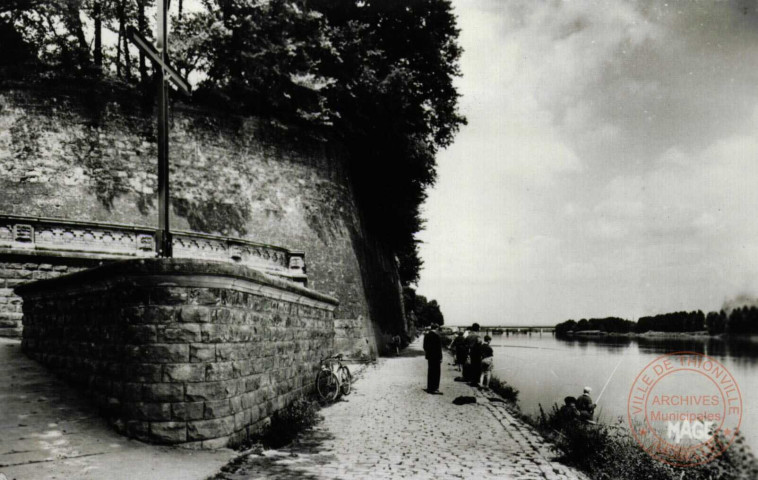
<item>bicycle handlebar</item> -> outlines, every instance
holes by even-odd
[[[342,360],[344,356],[342,353],[337,353],[339,354],[330,355],[320,360],[321,364],[322,363],[327,360],[331,360],[332,359],[340,361]]]

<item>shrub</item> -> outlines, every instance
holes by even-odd
[[[559,412],[559,407],[555,405],[546,413],[540,404],[540,412],[538,416],[524,418],[531,424],[547,439],[553,442],[564,454],[562,460],[589,474],[594,479],[640,480],[653,478],[663,480],[679,480],[685,477],[689,480],[746,479],[758,478],[758,464],[740,434],[734,442],[723,454],[707,464],[694,467],[681,468],[672,466],[655,459],[642,449],[620,418],[618,424],[608,425],[593,425],[578,421],[564,420]],[[717,432],[715,442],[723,442],[723,435]]]
[[[735,440],[724,453],[711,462],[698,468],[698,479],[714,478],[715,479],[726,479],[730,478],[739,479],[753,479],[758,478],[758,463],[750,448],[746,443],[744,436],[740,433],[738,433]],[[723,444],[724,440],[722,433],[718,432],[716,435],[716,443]]]

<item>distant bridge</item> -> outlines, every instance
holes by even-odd
[[[516,325],[515,325],[506,325],[502,326],[480,326],[480,332],[491,334],[518,334],[541,333],[554,333],[555,329],[555,326]],[[456,331],[464,331],[471,326],[467,325],[465,326],[450,326],[447,328],[451,328]]]

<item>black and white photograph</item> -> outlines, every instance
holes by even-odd
[[[758,315],[758,0],[0,0],[0,480],[490,480],[752,480],[758,478]]]

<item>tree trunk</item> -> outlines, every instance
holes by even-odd
[[[145,0],[138,0],[138,30],[143,36],[147,36],[146,33],[145,4]],[[140,81],[142,84],[146,84],[148,79],[146,62],[146,58],[144,54],[140,48],[139,57],[139,63]]]
[[[118,33],[117,58],[117,75],[122,78],[122,72],[120,62],[122,47],[121,42],[123,42],[123,50],[125,61],[125,76],[128,80],[130,75],[129,69],[130,65],[129,54],[127,44],[125,18],[125,9],[124,0],[119,0],[117,8],[118,26],[119,24]]]
[[[222,14],[223,23],[232,30],[230,45],[233,51],[241,51],[238,47],[239,39],[239,33],[237,28],[232,28],[232,17],[234,13],[234,5],[233,0],[217,0]],[[241,71],[240,62],[235,58],[229,58],[230,64],[229,68],[232,78],[241,78]]]
[[[70,34],[76,38],[78,45],[77,51],[80,64],[81,67],[86,66],[89,62],[89,46],[84,35],[83,26],[79,14],[80,14],[81,2],[80,0],[67,0],[65,3],[65,14],[64,21]]]
[[[102,21],[101,2],[97,0],[93,4],[94,34],[94,63],[98,68],[102,68]]]
[[[123,24],[121,20],[121,16],[119,14],[119,23],[117,44],[116,61],[116,69],[117,77],[122,78],[121,63],[121,53],[122,39],[124,35]]]
[[[131,82],[132,78],[132,74],[131,69],[132,68],[130,52],[128,46],[128,39],[125,34],[123,39],[124,45],[125,67],[125,75],[127,82]],[[126,26],[123,27],[126,29]]]

